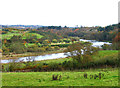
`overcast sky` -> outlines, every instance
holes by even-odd
[[[77,25],[79,26],[83,25],[84,26],[104,26],[112,24],[118,23],[118,1],[120,0],[1,0],[0,3],[1,3],[0,6],[1,13],[0,14],[0,24],[7,25],[15,25],[19,24],[26,25],[42,25],[46,26],[50,25],[59,26],[69,26],[73,27]]]

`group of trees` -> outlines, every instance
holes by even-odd
[[[34,42],[33,40],[34,44],[30,46],[28,44],[32,42],[33,39],[27,39],[29,40],[23,39],[22,40],[22,36],[13,36],[12,38],[8,40],[6,39],[3,40],[2,48],[3,52],[3,54],[15,53],[19,54],[17,53],[33,52],[41,52],[50,51],[57,50],[60,48],[58,46],[54,46],[52,47],[48,45],[48,42],[48,41],[43,40],[42,45],[43,43],[42,47],[41,45],[38,40],[37,42],[34,38],[35,41]],[[45,43],[46,41],[47,43],[47,44]]]
[[[93,47],[91,43],[87,42],[86,43],[82,43],[78,42],[79,43],[75,43],[67,47],[68,48],[64,51],[66,55],[67,55],[73,58],[73,60],[75,60],[81,64],[83,64],[92,60],[91,55],[96,54],[98,52],[99,48]]]
[[[118,25],[120,24],[112,24],[114,25],[110,25],[105,27],[98,27],[98,29],[96,30],[101,31],[107,31],[108,32],[118,28]]]
[[[118,32],[115,37],[114,37],[111,45],[104,44],[102,47],[104,50],[120,50],[120,32]]]
[[[13,28],[3,28],[2,33],[4,34],[6,33],[16,31],[21,32],[25,33],[23,32],[36,33],[42,35],[43,37],[39,39],[38,40],[36,35],[32,36],[31,35],[24,39],[21,38],[21,36],[14,36],[10,39],[9,40],[5,39],[2,39],[3,47],[3,52],[9,52],[16,51],[16,48],[22,48],[20,49],[21,51],[19,52],[26,52],[26,49],[25,44],[28,43],[34,43],[35,45],[36,46],[32,46],[33,50],[34,49],[33,47],[39,48],[39,47],[44,45],[47,46],[52,42],[55,43],[61,42],[61,43],[63,42],[68,43],[76,41],[79,41],[79,38],[81,38],[93,40],[104,41],[108,41],[112,42],[113,41],[117,41],[117,39],[119,39],[117,31],[119,25],[117,24],[113,24],[115,25],[111,25],[104,27],[85,27],[71,28],[64,26],[66,27],[56,26],[49,26],[41,27],[37,29],[26,29],[22,30]],[[112,48],[113,47],[115,48],[113,49],[118,49],[117,46],[118,45],[117,42],[113,42]],[[104,49],[108,48],[108,46],[104,45],[106,46],[103,46]],[[75,37],[80,37],[78,38],[73,38]],[[16,45],[20,47],[18,47],[14,46]],[[112,46],[109,46],[109,49],[111,49],[110,47]],[[30,48],[31,48],[31,47],[27,47]]]
[[[91,55],[97,54],[97,53],[99,49],[99,48],[92,47],[91,44],[92,43],[87,42],[85,43],[73,43],[72,45],[68,46],[66,50],[64,51],[67,55],[72,57],[73,60],[71,61],[65,61],[61,63],[54,63],[46,64],[48,63],[39,64],[39,63],[37,64],[33,62],[19,63],[21,64],[17,63],[14,63],[12,64],[11,62],[10,67],[14,65],[13,64],[14,64],[15,67],[10,68],[9,67],[10,71],[21,70],[29,68],[31,68],[31,71],[47,71],[62,70],[70,70],[77,69],[81,68],[84,64],[89,63],[93,60],[92,59]],[[3,71],[5,71],[6,70],[4,66]],[[20,67],[17,66],[20,65]]]
[[[73,32],[73,31],[66,33],[66,35],[75,37],[76,36],[81,38],[93,40],[104,41],[108,41],[112,42],[116,35],[117,35],[118,31],[118,26],[120,25],[117,24],[113,24],[115,25],[111,25],[104,27],[96,27],[88,28],[90,27],[86,28],[78,28],[79,30]],[[92,30],[94,31],[91,31]]]
[[[5,40],[7,39],[3,40],[3,46],[2,44],[3,48],[2,46],[3,54],[9,54],[9,52],[22,53],[24,53],[26,50],[24,44],[21,42],[23,42],[21,36],[14,36],[9,40]]]
[[[81,32],[80,31],[73,33],[74,32],[70,32],[66,35],[70,36],[74,36],[73,37],[77,36],[81,38],[92,40],[104,41],[108,41],[112,42],[117,33],[117,31],[113,32],[105,32],[107,31],[101,32],[92,33],[86,32]]]

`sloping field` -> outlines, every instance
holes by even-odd
[[[35,33],[10,33],[10,32],[6,34],[2,34],[2,39],[11,39],[12,36],[16,35],[17,36],[21,35],[22,37],[22,39],[27,39],[28,37],[28,39],[32,37],[33,36],[37,36],[38,39],[42,38],[43,36],[39,34]]]
[[[28,72],[22,73],[24,72],[13,73],[15,72],[11,73],[7,72],[8,73],[2,73],[2,85],[5,86],[118,86],[118,69],[116,68],[112,69],[114,68],[110,68],[108,69],[98,69],[90,70],[86,70],[83,72]],[[105,75],[104,76],[102,75],[100,80],[98,77],[96,79],[92,78],[90,80],[90,75],[94,75],[93,76],[96,74],[97,76],[99,73],[100,72]],[[59,77],[61,74],[61,80],[52,80],[52,76],[58,74]],[[83,76],[86,72],[87,73],[87,78],[83,78],[85,77]]]

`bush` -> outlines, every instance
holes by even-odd
[[[57,40],[55,39],[52,40],[53,43],[57,43]]]
[[[47,51],[51,51],[55,50],[54,47],[46,46],[48,47],[45,47],[46,52]]]
[[[71,41],[70,39],[63,39],[63,42],[68,43],[72,42]]]
[[[5,55],[8,55],[10,52],[8,47],[6,47],[3,43],[2,48],[3,53],[1,54]]]
[[[46,51],[44,47],[40,47],[42,48],[39,48],[39,52],[45,52]]]
[[[40,63],[35,65],[34,65],[32,70],[31,71],[39,72],[43,70],[42,66],[44,65]]]
[[[27,51],[25,47],[22,43],[18,42],[15,42],[11,44],[10,49],[11,51],[17,53],[17,54],[26,52]]]
[[[55,46],[54,49],[55,50],[59,50],[60,49],[59,46]]]
[[[38,47],[37,45],[33,45],[28,47],[27,48],[27,52],[44,52],[45,50],[45,48],[43,47]]]
[[[72,44],[58,44],[56,45],[50,45],[53,46],[57,46],[61,48],[63,47],[67,47]]]
[[[59,64],[57,63],[52,63],[48,64],[48,68],[51,72],[52,71],[58,70]]]
[[[10,62],[9,65],[9,70],[10,72],[14,71],[16,67],[16,63],[13,61],[14,62]]]

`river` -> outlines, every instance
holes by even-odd
[[[23,62],[30,61],[34,61],[32,60],[37,61],[45,60],[52,59],[64,58],[68,56],[63,53],[57,53],[55,54],[50,54],[37,56],[25,57],[21,57],[17,59],[16,59],[2,60],[1,59],[1,63],[6,63],[13,62],[13,60],[15,60],[15,62],[16,62],[25,61]],[[94,40],[90,40],[80,39],[80,41],[89,42],[93,43],[92,47],[93,46],[96,47],[100,47],[105,44],[111,44],[113,43],[106,42],[102,42]]]

